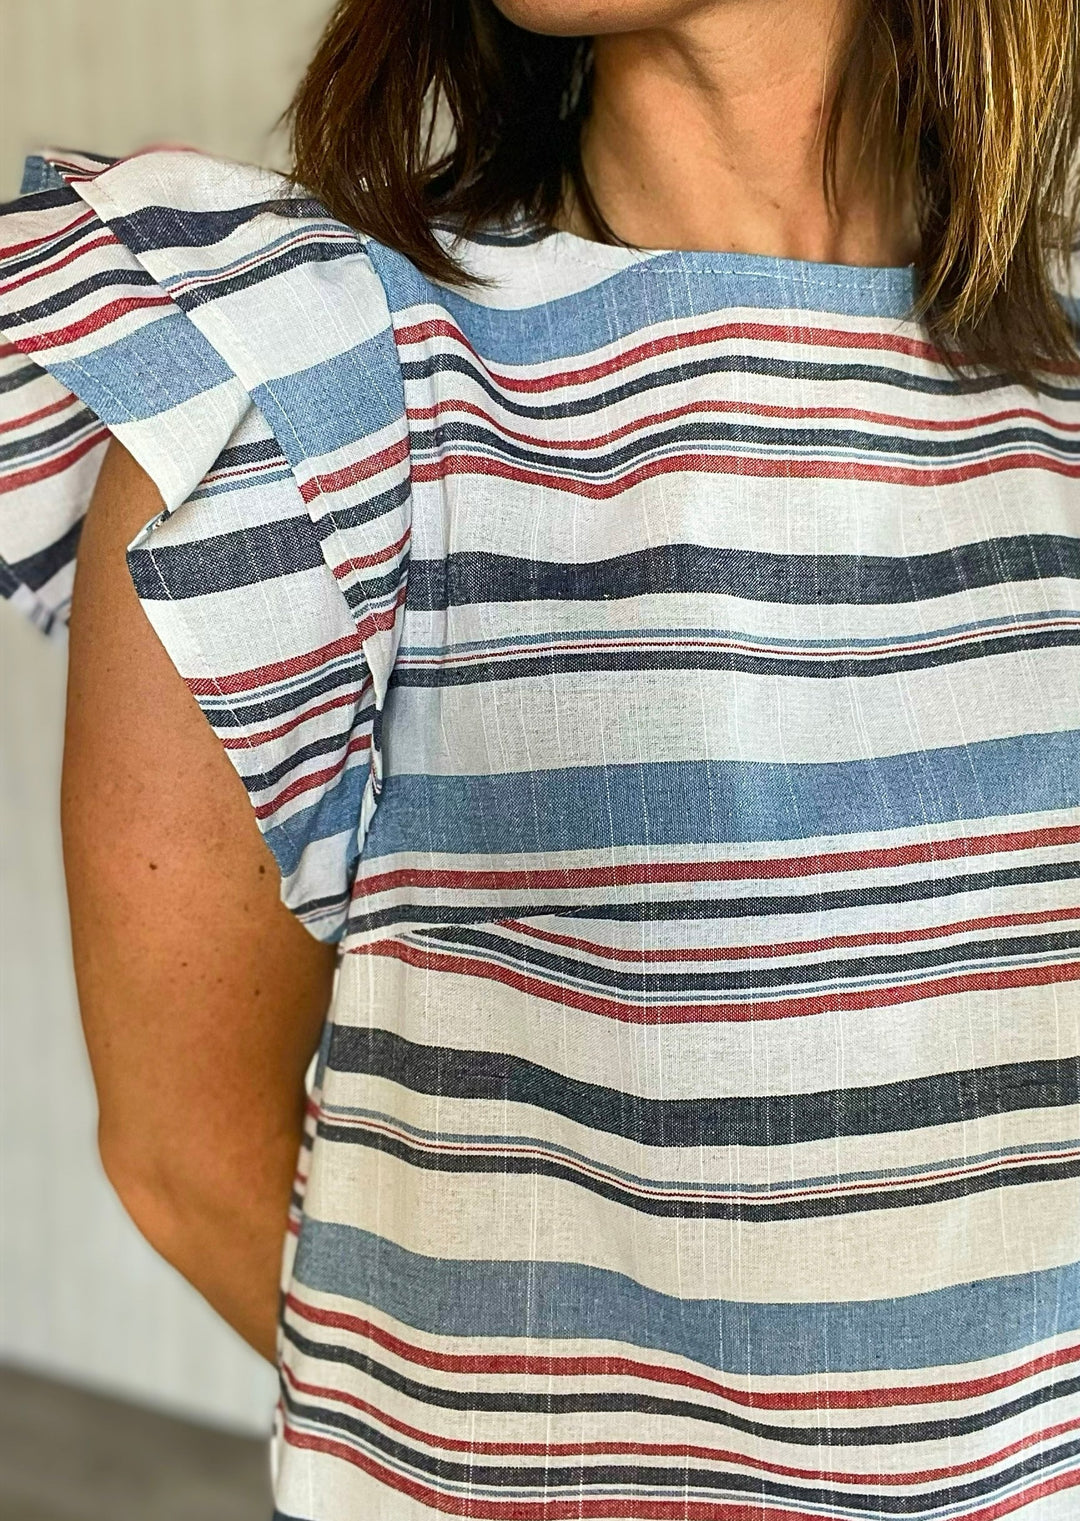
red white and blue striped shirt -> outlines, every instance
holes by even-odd
[[[849,1521],[1075,1517],[1080,1466],[1080,383],[1050,376],[1033,392],[989,376],[958,382],[911,319],[915,274],[745,256],[613,249],[566,234],[492,233],[458,250],[483,283],[451,292],[262,171],[160,150],[118,163],[52,154],[0,222],[0,588],[45,629],[64,622],[81,519],[110,433],[150,472],[166,505],[128,552],[142,606],[244,781],[294,913],[342,952],[338,986],[320,1057],[285,1264],[276,1481],[281,1521],[413,1521],[447,1514],[493,1521]]]

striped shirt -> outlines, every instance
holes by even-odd
[[[31,162],[26,195],[0,215],[0,588],[45,629],[64,623],[81,518],[110,433],[150,472],[166,508],[130,546],[129,566],[145,612],[244,781],[294,914],[341,950],[337,989],[317,1067],[284,1267],[275,1493],[280,1521],[414,1521],[445,1514],[491,1521],[858,1521],[1076,1517],[1080,1470],[1080,383],[1059,375],[1031,392],[990,376],[958,382],[910,318],[915,274],[735,255],[630,250],[512,228],[459,246],[480,284],[449,291],[265,172],[159,150],[117,164],[72,154]]]

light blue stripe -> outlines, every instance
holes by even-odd
[[[240,384],[219,354],[185,315],[178,311],[155,319],[122,339],[95,350],[79,360],[53,363],[46,354],[45,362],[53,375],[109,426],[154,418],[227,382]]]
[[[1080,807],[1080,731],[1070,730],[842,763],[689,761],[564,768],[488,776],[389,775],[365,848],[365,858],[412,850],[469,854],[602,849],[632,845],[757,843],[876,832]]]
[[[399,362],[390,327],[386,331],[337,357],[327,358],[310,368],[264,384],[253,391],[252,396],[292,464],[353,446],[403,417],[405,408]]]
[[[99,431],[98,420],[87,412],[87,421],[79,430],[65,436],[59,443],[19,455],[0,463],[0,475],[9,476],[24,470],[30,465],[37,465],[62,456],[95,432]]]
[[[280,699],[294,692],[302,693],[311,683],[314,678],[324,681],[335,675],[351,678],[362,692],[366,676],[361,677],[360,673],[363,669],[355,652],[350,651],[345,654],[319,664],[314,670],[288,676],[278,681],[268,681],[258,689],[258,703],[268,703]],[[213,722],[216,715],[234,711],[236,705],[227,699],[219,700],[214,694],[200,699],[200,706]],[[252,721],[258,727],[266,721],[260,718]]]
[[[441,1260],[413,1253],[358,1228],[306,1218],[303,1224],[296,1262],[297,1280],[313,1291],[358,1300],[424,1333],[480,1339],[499,1337],[566,1340],[609,1340],[683,1357],[731,1375],[804,1377],[808,1374],[929,1368],[1003,1356],[1080,1328],[1080,1265],[997,1279],[901,1298],[857,1302],[768,1304],[682,1299],[645,1288],[618,1272],[575,1264]]]
[[[716,991],[708,987],[685,993],[649,988],[643,983],[633,988],[632,1001],[635,1008],[669,1007],[675,1001],[684,1009],[720,1003],[729,1008],[750,1006],[771,998],[809,998],[829,992],[916,986],[931,977],[948,976],[953,979],[969,973],[1014,968],[1074,964],[1076,958],[1073,950],[1058,950],[1035,954],[1007,956],[985,955],[934,967],[929,973],[921,967],[864,977],[853,977],[840,970],[829,976],[766,989],[753,985]],[[527,971],[556,988],[586,993],[618,1003],[627,996],[621,988],[611,986],[601,978],[572,973],[564,966],[552,972],[525,959],[484,947],[483,964],[501,966],[513,972]]]
[[[521,1149],[562,1158],[633,1186],[656,1191],[677,1191],[706,1195],[720,1193],[749,1198],[769,1198],[777,1193],[792,1193],[822,1188],[838,1192],[859,1183],[915,1180],[954,1169],[966,1171],[1019,1157],[1051,1157],[1076,1150],[1076,1140],[1036,1143],[997,1148],[993,1151],[946,1157],[917,1166],[885,1168],[783,1178],[763,1183],[744,1183],[729,1179],[706,1181],[631,1173],[556,1142],[524,1133],[434,1131],[413,1125],[391,1112],[328,1103],[324,1097],[320,1112],[327,1119],[370,1121],[424,1144],[453,1145],[470,1151],[485,1150],[493,1154],[504,1150]]]
[[[612,271],[598,265],[591,271],[595,283],[582,291],[521,309],[482,305],[460,293],[429,284],[403,257],[373,242],[367,248],[385,287],[390,308],[396,312],[418,304],[443,306],[487,360],[536,364],[579,357],[630,336],[654,324],[722,314],[729,308],[749,308],[764,312],[809,311],[839,315],[901,319],[911,312],[915,294],[915,276],[910,268],[876,269],[814,264],[747,254],[671,253],[632,262],[624,269]],[[781,357],[829,362],[828,352],[799,349],[793,354],[789,344]],[[868,365],[897,361],[869,350],[861,359]],[[836,350],[836,363],[853,364],[850,351]],[[554,252],[541,251],[539,258],[558,270]],[[693,361],[692,349],[682,358]]]
[[[344,835],[351,845],[351,860],[347,863],[343,849],[341,878],[328,885],[328,891],[344,888],[355,866],[355,843],[363,796],[370,771],[370,760],[363,758],[349,764],[338,783],[311,807],[295,813],[284,822],[265,830],[264,837],[274,856],[283,877],[291,876],[299,866],[304,850],[316,842]]]
[[[895,648],[954,638],[989,628],[1005,630],[1063,620],[1080,622],[1080,609],[1042,609],[1011,614],[905,635],[810,640],[752,633],[740,629],[697,626],[578,628],[529,634],[523,632],[492,639],[452,641],[442,645],[401,644],[397,660],[442,657],[474,652],[528,649],[533,647],[572,646],[587,642],[631,642],[645,646],[661,640],[707,642],[736,641],[758,649],[835,650],[862,649],[888,652]]]
[[[241,477],[211,482],[200,487],[188,500],[197,501],[241,490],[248,490],[282,482],[291,482],[296,480],[290,467],[271,467],[259,473],[252,473]]]
[[[185,270],[160,280],[161,287],[168,292],[195,284],[202,290],[209,289],[216,283],[229,283],[249,272],[253,262],[257,268],[264,268],[279,252],[320,241],[334,241],[358,246],[358,239],[355,232],[334,221],[319,222],[308,221],[276,238],[262,243],[253,259],[249,252],[224,264]],[[364,255],[358,252],[355,257],[363,263]]]
[[[31,155],[25,159],[20,189],[20,196],[26,196],[42,192],[65,188],[65,182],[59,171],[39,155]]]

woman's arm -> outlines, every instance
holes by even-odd
[[[149,476],[114,442],[107,456],[81,541],[72,622],[62,807],[64,846],[79,997],[100,1108],[99,1141],[105,1170],[140,1231],[261,1354],[273,1359],[279,1267],[303,1116],[305,1072],[317,1044],[330,996],[335,950],[314,940],[279,901],[279,871],[259,832],[243,785],[142,613],[125,564],[125,546],[162,505]]]

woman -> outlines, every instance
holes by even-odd
[[[109,1176],[142,1232],[283,1375],[275,1460],[278,1515],[304,1521],[396,1521],[427,1516],[645,1518],[1074,1516],[1080,1475],[1080,1210],[1077,1197],[1080,991],[1080,382],[1069,298],[1070,168],[1080,141],[1080,12],[1073,0],[639,0],[343,1],[295,105],[296,182],[174,151],[119,162],[53,154],[2,220],[5,589],[45,626],[65,618],[79,525],[63,811],[78,976]]]

